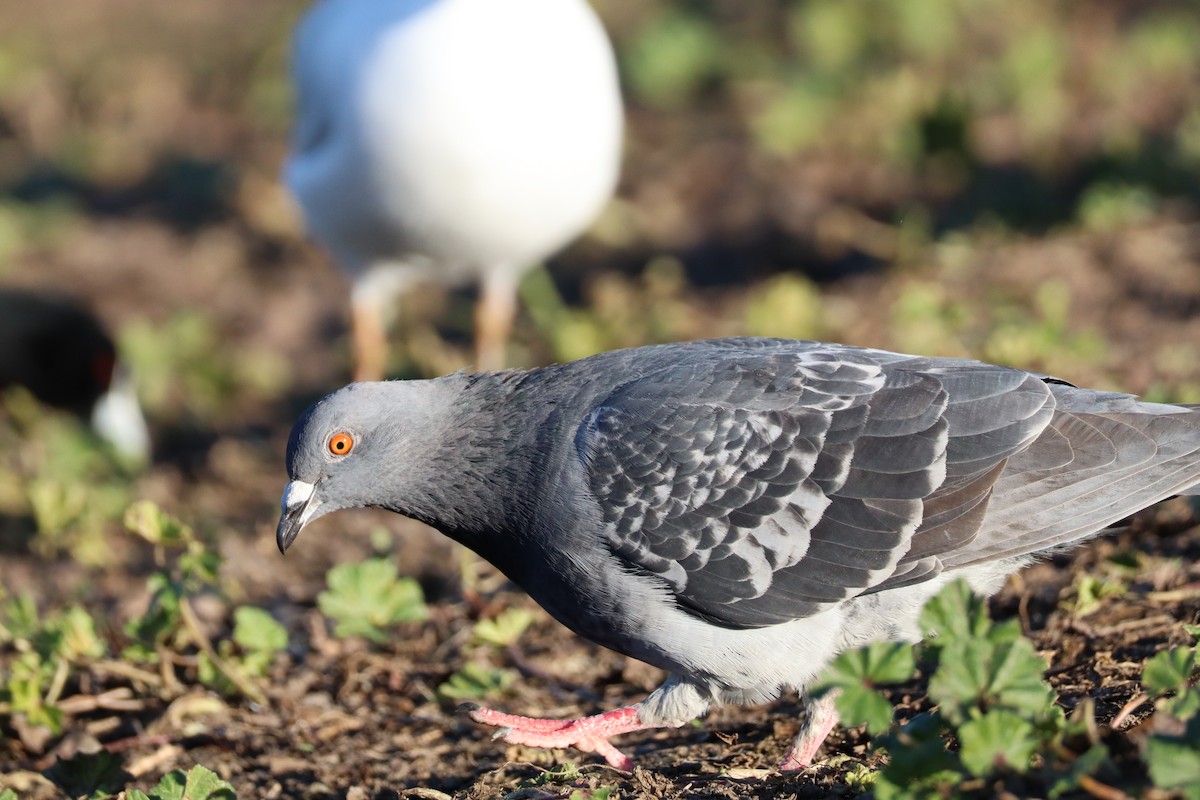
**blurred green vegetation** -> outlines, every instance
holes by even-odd
[[[1086,167],[1128,176],[1139,174],[1159,192],[1195,194],[1196,146],[1196,88],[1200,67],[1193,54],[1200,35],[1200,12],[1185,2],[1084,4],[1035,0],[939,0],[893,4],[831,0],[775,0],[751,6],[716,2],[644,3],[629,22],[628,37],[618,36],[622,64],[634,103],[673,110],[723,107],[748,128],[759,146],[779,157],[814,147],[883,160],[893,170],[937,178],[959,192],[981,166],[1015,163],[1045,175]],[[1155,94],[1166,107],[1144,108]],[[1056,218],[1068,219],[1067,209],[1057,209]],[[626,8],[613,1],[613,15]]]
[[[38,556],[49,559],[65,554],[88,566],[102,566],[111,563],[112,555],[105,535],[107,527],[116,522],[131,498],[132,479],[115,452],[79,421],[68,414],[45,411],[29,393],[19,387],[0,394],[0,532],[11,542],[24,542]]]
[[[765,0],[751,5],[705,0],[595,0],[616,44],[629,107],[629,154],[621,200],[575,257],[588,270],[578,291],[561,292],[536,273],[525,288],[527,311],[518,363],[577,357],[602,349],[686,337],[738,334],[833,338],[883,346],[972,354],[1029,367],[1076,366],[1075,378],[1119,385],[1123,366],[1107,350],[1108,333],[1056,278],[1060,265],[1048,259],[1020,289],[976,290],[1010,269],[995,254],[1030,237],[1073,238],[1103,262],[1107,237],[1134,228],[1196,218],[1200,195],[1200,9],[1188,2],[1079,4],[1061,0],[939,0],[893,4],[836,0]],[[186,234],[208,225],[237,224],[247,263],[265,250],[295,254],[303,234],[277,180],[290,117],[288,30],[307,4],[298,0],[160,4],[105,0],[30,18],[13,4],[0,8],[0,114],[0,278],[77,247],[78,231],[106,218],[151,217]],[[293,381],[285,356],[225,347],[232,333],[197,306],[151,325],[131,311],[122,339],[137,365],[145,401],[169,419],[210,423],[239,391],[279,395]],[[872,302],[848,309],[821,281],[870,268],[886,278]],[[411,358],[426,371],[452,368],[465,350],[423,341]],[[1162,396],[1195,394],[1196,369],[1140,381]],[[720,276],[713,288],[697,288],[697,272]],[[1037,288],[1038,276],[1060,288]]]
[[[161,423],[211,425],[219,421],[227,407],[244,398],[268,398],[281,396],[290,382],[290,369],[285,359],[269,350],[253,347],[226,347],[210,316],[199,310],[184,310],[157,325],[144,320],[134,320],[123,328],[119,344],[122,355],[136,375],[139,397],[150,415]]]

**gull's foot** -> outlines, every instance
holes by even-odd
[[[511,715],[469,703],[459,707],[477,723],[499,728],[494,737],[510,743],[543,748],[573,748],[600,755],[613,767],[630,772],[634,766],[634,761],[608,742],[608,737],[655,727],[639,721],[637,706],[626,707],[596,715],[573,720],[552,720]]]
[[[837,691],[828,693],[818,700],[806,700],[807,712],[805,721],[799,734],[778,765],[779,771],[796,771],[808,768],[830,732],[840,722],[834,701]]]

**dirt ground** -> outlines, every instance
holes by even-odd
[[[201,763],[216,770],[248,797],[455,797],[474,798],[565,797],[580,788],[615,788],[621,796],[661,798],[731,797],[821,797],[854,793],[844,782],[847,769],[869,756],[869,740],[860,732],[835,732],[817,765],[800,775],[769,772],[798,728],[800,708],[792,697],[762,708],[719,708],[694,727],[626,736],[620,742],[639,762],[634,774],[620,773],[578,753],[544,753],[506,746],[438,700],[433,690],[467,661],[470,626],[507,605],[533,607],[529,600],[486,572],[482,598],[463,600],[457,547],[416,523],[383,513],[349,512],[317,523],[284,559],[275,549],[273,533],[286,435],[294,411],[343,369],[314,320],[342,320],[341,280],[313,257],[287,258],[257,274],[247,271],[216,277],[186,270],[164,277],[157,264],[182,243],[145,220],[109,221],[96,232],[86,258],[167,308],[185,306],[212,292],[211,310],[241,337],[282,349],[312,383],[297,378],[296,396],[273,403],[252,402],[201,441],[176,431],[138,486],[139,492],[210,531],[224,556],[229,599],[212,599],[205,616],[223,620],[233,600],[263,604],[289,626],[292,646],[271,672],[265,706],[219,699],[196,688],[169,703],[139,689],[132,709],[81,714],[72,733],[121,753],[138,786],[148,786],[167,769]],[[1091,702],[1101,723],[1109,721],[1137,694],[1142,661],[1164,646],[1187,644],[1181,623],[1200,623],[1200,533],[1194,508],[1181,498],[1138,517],[1130,529],[1026,570],[992,604],[998,618],[1018,616],[1050,664],[1050,675],[1065,708]],[[583,642],[539,611],[534,625],[496,665],[518,669],[522,678],[495,706],[515,712],[568,718],[638,701],[662,679],[657,670]],[[433,612],[428,623],[403,625],[382,649],[332,638],[313,602],[329,566],[375,553],[372,534],[382,526],[393,533],[391,552],[424,586]],[[150,567],[146,553],[125,542],[115,564],[97,574],[62,559],[49,566],[26,551],[5,552],[0,572],[10,594],[31,588],[44,600],[76,598],[122,619],[145,603],[145,592],[129,590]],[[1069,610],[1076,576],[1104,575],[1110,555],[1140,552],[1145,566],[1123,596],[1103,598],[1098,609],[1082,618]],[[6,780],[30,798],[58,796],[37,774],[72,747],[70,736],[47,754],[30,755],[12,738],[0,745]],[[1193,328],[1190,315],[1164,324],[1151,303],[1112,321],[1131,337],[1120,342],[1132,354]],[[871,275],[829,288],[840,300],[867,306],[889,279]],[[40,266],[80,285],[108,313],[120,313],[120,303],[69,265],[47,261]],[[126,677],[93,672],[77,689],[89,697],[131,685]],[[1083,282],[1098,298],[1124,291],[1096,262]],[[1083,246],[1052,241],[1021,244],[1013,262],[1038,261],[1056,248]],[[924,688],[917,683],[896,698],[904,707],[921,708]],[[124,258],[123,251],[140,236],[139,258]],[[1127,724],[1134,728],[1151,708],[1134,710]],[[1169,238],[1177,226],[1164,223],[1159,234]]]
[[[854,795],[846,775],[859,763],[875,764],[864,732],[836,731],[813,768],[797,775],[771,771],[801,722],[795,697],[758,708],[719,708],[695,725],[620,738],[639,766],[625,774],[578,753],[541,753],[499,743],[435,695],[435,688],[475,656],[517,671],[521,680],[491,704],[514,713],[554,717],[588,714],[638,701],[664,677],[655,669],[591,645],[559,626],[503,580],[418,523],[376,512],[344,512],[314,524],[284,559],[273,542],[290,423],[309,402],[348,380],[346,281],[303,237],[273,178],[286,145],[280,131],[250,132],[244,121],[206,109],[181,109],[178,128],[232,164],[241,181],[218,201],[178,216],[168,177],[126,184],[55,184],[79,212],[64,234],[15,249],[0,273],[5,285],[70,288],[117,330],[135,320],[162,327],[181,312],[202,312],[222,352],[268,354],[287,368],[275,389],[233,391],[210,414],[195,416],[176,395],[150,410],[156,454],[133,490],[195,526],[223,554],[223,596],[208,596],[198,610],[214,630],[225,630],[234,605],[260,604],[288,627],[291,646],[272,668],[264,706],[194,688],[171,700],[130,676],[89,669],[68,690],[94,704],[42,752],[28,752],[14,736],[0,739],[0,781],[28,799],[61,796],[42,775],[60,757],[96,744],[122,755],[133,786],[146,789],[168,770],[203,763],[234,784],[243,798],[560,798],[608,788],[623,798],[810,798]],[[904,181],[869,159],[821,149],[780,163],[764,157],[723,114],[704,110],[684,115],[634,106],[620,202],[593,234],[553,260],[550,270],[570,308],[599,314],[603,274],[636,295],[646,264],[665,254],[681,266],[683,281],[668,298],[679,319],[671,338],[745,333],[747,299],[782,275],[815,280],[820,336],[856,344],[1021,359],[1014,366],[1045,369],[1076,383],[1200,402],[1200,217],[1194,188],[1110,229],[1089,229],[1050,217],[995,233],[966,226],[969,242],[940,235],[992,198],[999,168],[942,197],[938,182]],[[1140,769],[1132,756],[1151,705],[1132,706],[1143,661],[1166,646],[1190,643],[1181,625],[1200,623],[1200,508],[1177,498],[1137,516],[1126,529],[1033,566],[1012,581],[991,605],[996,618],[1018,618],[1045,658],[1062,707],[1092,706],[1121,769]],[[19,537],[0,541],[0,581],[9,596],[31,590],[44,608],[80,601],[109,626],[104,637],[120,642],[122,622],[145,607],[152,554],[113,526],[107,567],[84,567],[65,554],[47,562]],[[330,566],[383,552],[420,580],[431,608],[428,622],[402,625],[384,647],[334,638],[314,604]],[[397,375],[464,365],[470,296],[432,296],[396,336],[406,342]],[[535,610],[535,622],[512,649],[486,657],[472,652],[468,637],[473,623],[513,605]],[[1113,562],[1140,559],[1124,593],[1105,596],[1089,614],[1075,612],[1077,579],[1089,575],[1116,581]],[[523,311],[513,361],[528,367],[554,358],[546,333]],[[915,197],[934,209],[933,238],[906,252],[901,209]],[[9,164],[0,174],[3,197],[32,202],[41,164],[17,176]],[[1031,191],[1069,194],[1083,172],[1066,168]],[[905,713],[928,704],[917,681],[894,696]],[[1165,88],[1145,103],[1160,111],[1188,96],[1187,86]],[[1061,313],[1037,304],[1047,283],[1061,287],[1069,301]],[[478,592],[463,592],[463,571],[479,568]],[[1120,714],[1125,722],[1119,734],[1105,727]],[[1073,140],[1087,139],[1082,117]]]

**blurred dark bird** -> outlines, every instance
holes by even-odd
[[[344,507],[382,507],[428,523],[491,561],[562,623],[584,637],[670,672],[665,683],[637,705],[574,721],[538,720],[476,707],[473,719],[499,727],[507,742],[596,752],[623,770],[633,763],[607,740],[611,735],[690,722],[715,703],[760,703],[808,686],[837,653],[876,640],[918,640],[920,606],[951,579],[962,577],[980,594],[991,594],[1039,553],[1077,543],[1156,501],[1193,490],[1200,479],[1200,410],[1145,402],[1128,395],[1082,389],[1043,375],[962,359],[927,358],[833,344],[786,340],[726,339],[616,351],[540,370],[452,375],[435,380],[352,384],[316,403],[292,429],[277,543],[284,551],[307,523]],[[807,766],[838,717],[829,696],[808,705],[805,727],[780,764],[789,770]]]
[[[308,229],[354,280],[352,327],[356,379],[381,379],[386,362],[385,317],[398,295],[417,281],[482,285],[476,316],[477,359],[483,369],[500,368],[517,305],[516,292],[521,274],[584,231],[612,194],[619,171],[623,118],[613,52],[597,17],[583,0],[321,0],[300,23],[293,46],[293,76],[297,100],[292,152],[286,167],[286,181],[303,210]]]
[[[119,365],[115,345],[97,318],[71,298],[56,294],[3,288],[0,292],[0,389],[18,385],[24,387],[41,402],[69,412],[87,422],[124,457],[140,463],[148,458],[150,445],[148,429],[126,370]]]

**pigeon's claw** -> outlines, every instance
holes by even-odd
[[[494,737],[513,744],[544,748],[573,748],[602,756],[612,767],[631,772],[635,763],[608,741],[609,737],[655,727],[639,720],[637,706],[626,707],[596,715],[568,721],[525,717],[508,714],[484,707],[472,705],[464,709],[470,718],[478,723],[499,728]]]
[[[779,771],[798,771],[808,768],[812,763],[818,751],[831,731],[840,722],[835,702],[838,689],[816,700],[806,699],[807,712],[805,721],[796,739],[786,753],[778,766]]]

